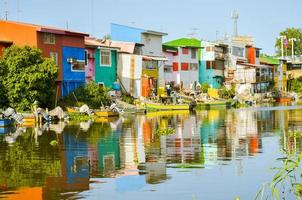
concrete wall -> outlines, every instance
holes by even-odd
[[[141,43],[145,44],[144,45],[142,48],[143,55],[157,56],[161,56],[163,55],[162,48],[162,36],[155,35],[151,34],[141,34]]]
[[[196,54],[195,58],[192,58],[191,53],[192,53],[191,48],[188,48],[188,54],[183,54],[182,49],[180,46],[178,49],[178,54],[173,55],[172,53],[168,52],[164,52],[164,56],[168,57],[168,62],[166,62],[166,65],[173,65],[173,63],[178,63],[178,71],[173,71],[173,67],[171,72],[165,72],[164,74],[164,78],[166,82],[174,81],[177,84],[181,84],[179,83],[183,82],[183,86],[185,89],[189,89],[191,84],[195,82],[195,80],[198,84],[199,80],[199,75],[198,70],[199,72],[198,52],[196,48]],[[197,64],[197,70],[190,70],[190,66],[188,70],[182,70],[181,67],[181,63],[188,63],[188,64],[192,63]]]
[[[105,66],[101,65],[100,54],[100,50],[98,49],[99,50],[95,50],[95,81],[96,83],[100,83],[100,82],[104,83],[106,87],[113,87],[113,83],[117,81],[117,51],[115,50],[111,50],[111,65],[109,66]]]

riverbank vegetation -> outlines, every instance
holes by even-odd
[[[111,99],[108,93],[109,89],[105,87],[100,87],[94,82],[92,81],[87,84],[80,87],[73,92],[71,93],[62,100],[59,104],[64,107],[69,106],[76,106],[78,107],[84,105],[82,104],[86,104],[90,107],[88,108],[97,109],[103,106],[107,106],[110,105]]]
[[[55,81],[57,77],[57,68],[53,60],[47,58],[43,58],[42,55],[41,50],[27,46],[22,47],[12,46],[5,49],[3,55],[0,59],[0,108],[8,107],[9,106],[21,111],[30,110],[33,102],[38,101],[42,106],[47,107],[53,106],[55,91]]]

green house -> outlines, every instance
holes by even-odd
[[[105,47],[100,47],[97,49],[95,49],[95,54],[94,52],[95,58],[95,81],[97,84],[105,86],[111,88],[113,87],[113,83],[117,81],[117,49]]]

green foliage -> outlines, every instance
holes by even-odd
[[[170,135],[175,134],[175,129],[171,128],[168,128],[164,129],[160,129],[156,130],[155,134],[159,136],[162,135]]]
[[[290,91],[293,91],[297,93],[302,93],[302,76],[296,79],[289,80],[289,87]]]
[[[218,93],[220,98],[227,99],[233,98],[235,95],[235,87],[232,86],[231,89],[228,89],[224,86],[223,86],[219,89]]]
[[[266,199],[271,196],[274,199],[286,199],[286,195],[292,194],[297,198],[295,199],[300,199],[302,194],[302,185],[301,181],[302,173],[300,166],[301,165],[302,153],[298,154],[288,152],[284,152],[284,157],[276,159],[283,165],[272,168],[276,171],[276,172],[272,179],[270,183],[264,184],[257,194],[255,199],[263,199],[266,195]],[[268,192],[264,191],[269,188]]]
[[[98,117],[96,116],[90,116],[85,114],[79,113],[69,113],[68,116],[70,121],[76,121],[81,122],[95,119],[96,118]]]
[[[287,39],[291,38],[295,38],[298,40],[294,42],[294,54],[297,55],[301,55],[302,53],[302,29],[298,28],[288,28],[281,32],[280,32],[279,36],[282,36],[280,35],[286,36]],[[281,56],[281,39],[277,38],[276,39],[275,46],[277,50],[277,55]],[[289,48],[284,48],[284,55],[291,56],[291,42],[289,42],[288,47]]]
[[[134,104],[134,98],[130,95],[122,95],[121,99],[122,101],[127,103],[130,104]]]
[[[57,76],[57,67],[51,59],[42,58],[41,50],[26,46],[21,48],[16,46],[11,46],[5,50],[3,55],[0,59],[0,76],[2,77],[0,83],[1,87],[0,94],[0,107],[10,106],[18,110],[29,110],[33,102],[36,100],[42,104],[42,106],[49,106],[54,101],[55,87],[55,80]]]
[[[107,88],[103,87],[99,87],[95,82],[92,81],[87,84],[78,88],[72,93],[71,93],[66,97],[65,97],[61,103],[62,104],[67,104],[67,106],[81,106],[81,104],[87,104],[90,108],[95,109],[99,108],[102,106],[106,106],[110,104],[111,100],[109,95],[108,94],[109,90]]]
[[[203,93],[207,93],[207,92],[210,87],[211,86],[207,83],[202,83],[200,86],[200,88]]]

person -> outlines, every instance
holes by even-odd
[[[171,89],[170,85],[167,85],[166,88],[168,98],[169,97],[171,96]]]

